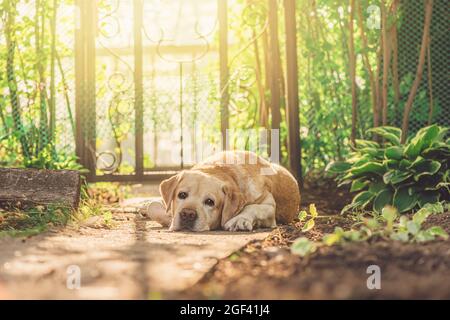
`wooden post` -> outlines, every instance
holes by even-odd
[[[76,127],[75,132],[76,140],[75,138],[76,154],[81,165],[86,166],[84,135],[83,136],[84,130],[83,115],[85,111],[85,29],[86,25],[83,17],[85,16],[86,8],[86,0],[76,0],[76,4],[75,8],[76,12],[75,49],[75,125]]]
[[[223,150],[227,150],[228,148],[226,136],[226,131],[229,127],[229,109],[228,111],[229,97],[228,85],[229,77],[228,54],[228,21],[227,4],[227,0],[218,0],[218,8],[219,30],[219,45],[220,67],[220,86],[221,124],[222,146]]]
[[[143,15],[143,4],[142,0],[134,0],[134,74],[135,96],[135,168],[135,172],[138,177],[142,176],[144,171],[143,164],[143,90],[143,54],[142,37]]]
[[[280,96],[280,66],[279,64],[280,60],[278,47],[279,43],[278,34],[278,19],[277,15],[278,11],[277,6],[277,0],[269,0],[269,6],[268,4],[269,12],[268,11],[269,18],[269,26],[270,44],[269,42],[271,60],[272,64],[270,79],[271,105],[271,126],[272,130],[276,129],[280,129],[281,116],[280,109],[280,105],[281,101]],[[271,141],[271,146],[274,142],[278,144],[278,149],[280,149],[280,141]]]
[[[286,41],[286,59],[287,81],[287,108],[288,132],[288,149],[290,170],[300,184],[302,179],[301,158],[300,132],[299,113],[298,73],[297,54],[296,23],[295,8],[296,10],[295,0],[285,0],[284,3],[285,23]]]
[[[86,83],[87,87],[86,94],[86,109],[84,121],[86,130],[86,143],[87,147],[86,149],[87,169],[89,169],[89,178],[95,177],[96,173],[96,95],[96,83],[95,79],[96,73],[95,69],[96,61],[96,48],[95,41],[97,30],[96,16],[97,10],[96,5],[96,1],[87,1],[86,26],[85,33],[86,31]]]

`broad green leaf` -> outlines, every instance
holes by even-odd
[[[399,220],[398,226],[405,229],[406,231],[406,225],[409,220],[406,216],[401,216]]]
[[[312,218],[316,218],[318,215],[318,213],[316,207],[314,203],[313,203],[309,205],[309,211]]]
[[[408,242],[409,240],[409,235],[407,231],[398,231],[400,232],[396,232],[390,235],[391,239],[398,241],[404,242]]]
[[[413,235],[417,235],[420,229],[420,225],[419,224],[411,220],[407,222],[406,225],[408,232]]]
[[[386,168],[389,169],[398,169],[399,167],[400,162],[396,160],[389,159],[382,162],[384,163]]]
[[[379,223],[376,219],[372,218],[370,219],[365,219],[364,222],[369,229],[374,230],[378,228],[379,227]]]
[[[402,159],[399,164],[399,168],[402,170],[408,169],[411,166],[412,162],[406,159]]]
[[[396,172],[391,178],[391,179],[390,183],[394,185],[401,183],[410,178],[413,174],[409,172]]]
[[[353,175],[357,175],[371,173],[378,174],[382,175],[383,174],[385,170],[384,166],[380,163],[374,162],[369,162],[357,167],[353,167],[349,170]]]
[[[352,211],[357,208],[358,208],[359,204],[357,203],[353,203],[353,202],[349,204],[345,206],[344,206],[340,213],[341,214],[346,213],[344,212]]]
[[[392,184],[394,185],[402,182],[413,176],[413,174],[409,172],[403,172],[399,170],[393,170],[386,172],[383,176],[383,180],[385,184]]]
[[[435,124],[430,126],[423,128],[418,131],[416,136],[418,136],[421,141],[421,144],[422,150],[431,146],[434,141],[440,136],[441,130],[439,126]]]
[[[444,213],[445,209],[442,203],[438,202],[434,203],[428,203],[423,206],[423,208],[430,211],[434,214],[439,214]]]
[[[380,136],[395,145],[400,145],[400,142],[401,130],[397,128],[384,126],[386,127],[378,127],[367,130],[369,132]]]
[[[416,206],[417,202],[417,196],[416,194],[410,195],[407,187],[401,187],[395,191],[393,201],[393,206],[397,208],[400,213],[402,213],[408,211],[412,209]]]
[[[394,192],[390,189],[385,189],[381,191],[380,191],[375,198],[373,206],[374,211],[381,213],[383,208],[388,205],[392,205],[393,193]]]
[[[351,179],[346,179],[342,181],[336,186],[341,187],[345,185],[347,185],[353,182],[352,181]]]
[[[298,217],[299,221],[301,221],[301,222],[305,220],[307,216],[307,212],[303,210],[299,212]]]
[[[449,236],[448,234],[442,227],[438,226],[434,226],[427,229],[427,232],[430,232],[432,235],[441,237],[442,238],[446,240],[447,240]]]
[[[385,185],[383,181],[375,181],[377,182],[372,182],[369,187],[368,191],[376,195],[377,194],[381,191],[385,189],[387,187],[386,184]]]
[[[305,256],[315,251],[317,247],[317,245],[305,237],[300,237],[302,238],[299,238],[295,241],[294,242],[291,247],[291,253],[297,255],[304,257]]]
[[[402,159],[403,155],[403,148],[398,146],[391,146],[393,147],[388,147],[385,151],[385,156],[387,159],[400,160]]]
[[[437,142],[442,142],[448,134],[450,131],[450,127],[440,127],[439,129],[439,133],[437,138],[436,141]]]
[[[339,242],[341,238],[341,236],[337,234],[333,233],[332,234],[328,234],[324,235],[324,236],[322,240],[327,246],[331,246]]]
[[[432,204],[438,202],[440,197],[440,192],[438,191],[423,191],[425,192],[421,192],[418,196],[418,203],[420,207],[423,207],[427,205],[428,204]]]
[[[415,240],[420,243],[431,241],[433,241],[435,238],[436,237],[427,230],[420,230],[416,236],[415,234]]]
[[[325,169],[325,171],[332,173],[342,173],[346,171],[351,168],[351,164],[346,162],[330,162]]]
[[[380,146],[377,142],[369,140],[356,139],[355,141],[357,149],[358,148],[368,148],[366,147],[375,148],[380,148]]]
[[[364,165],[373,161],[374,161],[373,157],[369,156],[371,155],[364,154],[362,157],[358,157],[355,162],[352,163],[352,168],[348,171],[351,172],[351,169],[363,166]]]
[[[420,156],[418,156],[414,161],[410,163],[410,165],[406,168],[408,169],[412,169],[414,170],[424,162],[426,161],[424,157]]]
[[[426,209],[427,208],[423,208],[419,210],[413,215],[412,221],[420,225],[425,221],[432,212],[431,211]]]
[[[382,159],[384,156],[384,152],[382,149],[372,148],[364,148],[360,150],[360,152],[371,156],[371,158],[375,158]]]
[[[363,191],[355,196],[353,199],[352,204],[354,204],[358,207],[364,208],[366,206],[370,203],[375,196],[375,194],[368,191]]]
[[[422,152],[422,155],[427,158],[449,158],[450,156],[450,145],[442,143],[435,144],[437,145],[426,149]]]
[[[334,232],[334,233],[340,235],[338,236],[343,236],[344,232],[344,230],[340,227],[335,227]]]
[[[311,220],[308,220],[305,224],[302,229],[302,232],[307,232],[314,228],[315,224],[315,223],[314,219],[309,219]]]
[[[414,178],[417,182],[420,178],[420,177],[432,175],[436,174],[439,170],[441,166],[441,164],[437,161],[430,160],[426,160],[419,165],[413,168],[418,173],[414,175]]]
[[[448,182],[441,182],[436,185],[434,190],[445,189],[448,191],[446,192],[450,194],[450,183]]]
[[[415,137],[411,139],[411,140],[407,145],[404,152],[405,155],[410,158],[416,158],[421,152],[423,150],[427,148],[438,138],[440,131],[439,127],[437,125],[433,125],[421,129],[418,131]]]
[[[350,241],[357,241],[361,240],[361,232],[357,230],[347,230],[349,231],[345,231],[343,237],[344,235],[344,238]]]
[[[354,192],[359,191],[363,189],[367,186],[369,182],[364,178],[361,178],[353,180],[350,190],[350,192]]]
[[[397,217],[398,216],[397,209],[391,206],[385,206],[382,210],[382,216],[388,223],[392,223]]]
[[[404,150],[404,154],[406,157],[414,159],[415,158],[419,155],[421,150],[421,146],[418,141],[410,141],[406,146]]]
[[[399,128],[391,126],[383,126],[382,128],[386,131],[400,138],[401,136],[402,130]]]

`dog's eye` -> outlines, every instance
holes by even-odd
[[[205,200],[204,204],[208,206],[213,207],[215,204],[213,200],[209,198]]]
[[[189,195],[185,192],[181,192],[178,194],[178,198],[181,199],[186,199],[188,196]]]

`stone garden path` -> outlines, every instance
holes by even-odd
[[[100,218],[89,219],[79,225],[67,227],[25,239],[15,238],[0,238],[0,298],[41,299],[150,299],[169,298],[181,290],[188,288],[201,278],[219,259],[226,257],[252,240],[265,238],[269,231],[248,233],[212,232],[202,233],[170,232],[155,222],[149,221],[138,214],[127,212],[115,212],[113,216],[112,227],[108,228]],[[145,198],[136,198],[127,202],[127,206],[138,205]]]

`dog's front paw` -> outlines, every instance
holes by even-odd
[[[236,216],[228,221],[224,226],[224,229],[228,231],[252,231],[253,229],[253,221],[250,219],[246,217],[240,216]]]

